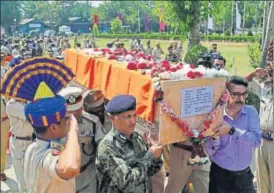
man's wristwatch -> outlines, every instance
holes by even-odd
[[[233,135],[235,133],[235,129],[232,125],[231,129],[228,134],[231,135]]]

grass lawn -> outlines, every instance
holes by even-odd
[[[244,75],[249,72],[253,69],[250,65],[247,50],[248,43],[242,43],[222,42],[218,42],[218,49],[226,59],[227,63],[226,67],[229,72],[234,75],[236,71],[237,76],[238,75]],[[151,40],[151,45],[154,46],[156,42],[160,42],[162,48],[165,53],[167,53],[167,48],[169,45],[170,41],[166,40]],[[113,39],[102,39],[98,38],[96,41],[96,45],[99,47],[106,47],[106,43],[110,43],[115,40]],[[120,39],[121,42],[124,42],[126,48],[129,48],[129,39]],[[202,44],[210,49],[213,42],[202,42]],[[186,48],[187,48],[187,42],[184,42],[183,47],[184,48],[183,55],[184,56]],[[147,40],[142,40],[143,45],[145,46]],[[73,41],[71,41],[71,45],[73,46]],[[81,42],[82,42],[80,38],[79,40]]]

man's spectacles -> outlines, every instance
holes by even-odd
[[[247,92],[242,93],[238,92],[230,92],[231,96],[236,97],[242,97],[240,96],[246,97],[247,96]]]

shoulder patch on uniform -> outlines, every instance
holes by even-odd
[[[88,120],[96,123],[99,119],[99,118],[95,116],[83,111],[82,114],[83,118],[84,118]]]

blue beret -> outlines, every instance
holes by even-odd
[[[33,126],[38,127],[46,127],[59,122],[65,117],[66,113],[66,104],[65,99],[61,96],[58,96],[54,97],[43,98],[39,99],[30,103],[25,106],[25,114],[27,121],[29,121]]]
[[[135,97],[128,95],[118,95],[109,101],[106,107],[106,111],[111,114],[119,114],[128,111],[137,109],[136,108],[136,101]]]

